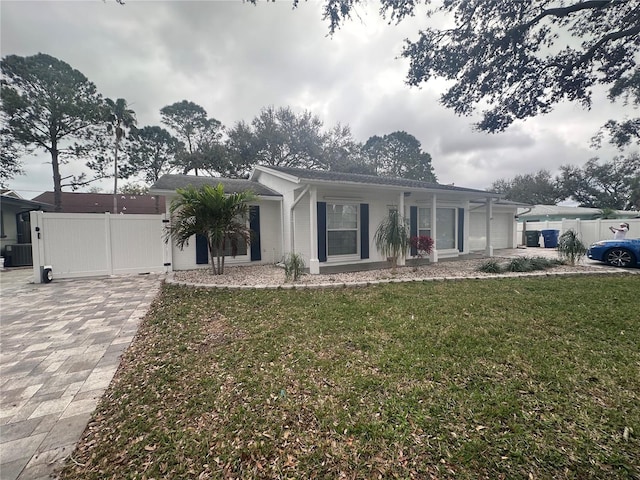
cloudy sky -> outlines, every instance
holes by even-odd
[[[484,189],[496,180],[545,168],[556,174],[561,164],[582,164],[593,157],[611,158],[615,150],[590,150],[590,138],[607,119],[620,114],[621,106],[609,104],[604,94],[596,94],[591,112],[571,104],[560,104],[552,114],[518,123],[502,134],[475,133],[472,129],[473,118],[460,118],[437,103],[445,85],[437,80],[416,88],[404,84],[409,61],[398,58],[405,38],[414,38],[427,20],[420,14],[398,26],[390,25],[377,14],[377,1],[358,8],[358,14],[332,37],[328,36],[328,24],[322,20],[320,0],[304,2],[294,11],[288,1],[253,5],[239,1],[152,1],[130,0],[122,7],[112,0],[60,1],[0,1],[1,54],[31,55],[41,52],[59,58],[85,74],[105,97],[125,98],[136,112],[139,126],[160,124],[159,109],[184,98],[203,106],[209,114],[229,126],[240,120],[251,121],[264,106],[291,106],[295,111],[309,110],[320,117],[328,128],[339,122],[350,125],[356,139],[364,142],[371,136],[405,130],[420,140],[425,151],[430,153],[439,183]],[[26,173],[8,184],[27,199],[52,188],[51,167],[45,155],[25,159]],[[62,176],[79,172],[82,161],[63,166]],[[110,180],[98,185],[108,191]]]

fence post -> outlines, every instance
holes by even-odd
[[[162,234],[162,238],[159,240],[164,243],[163,248],[163,257],[164,269],[165,273],[173,272],[172,259],[172,240],[169,236],[170,223],[170,215],[166,213],[162,215],[161,220],[163,225]]]
[[[106,248],[106,253],[105,251],[106,256],[107,266],[109,275],[113,275],[112,245],[111,230],[111,220],[109,212],[105,212],[105,236],[106,240],[105,244]]]
[[[34,283],[42,283],[41,266],[45,265],[44,250],[44,245],[42,236],[43,234],[43,211],[30,211],[30,222],[32,245],[32,253],[33,279]]]

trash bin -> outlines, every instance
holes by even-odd
[[[548,230],[542,230],[541,233],[543,237],[544,243],[545,248],[557,248],[559,234],[559,230],[550,229]]]
[[[526,246],[529,247],[539,247],[539,240],[540,232],[536,230],[530,231],[527,230],[525,233],[526,237]]]

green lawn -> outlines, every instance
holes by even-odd
[[[102,402],[80,446],[63,473],[62,479],[150,478],[418,478],[640,478],[640,316],[639,309],[640,275],[497,279],[415,283],[332,290],[225,291],[166,286],[144,322],[116,380]]]

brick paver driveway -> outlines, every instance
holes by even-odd
[[[121,355],[133,339],[139,323],[159,289],[162,278],[158,275],[137,275],[71,280],[55,280],[49,284],[30,284],[31,270],[17,270],[10,272],[0,272],[1,329],[0,334],[0,476],[2,480],[47,478],[73,450],[87,424],[94,409],[118,368]]]

